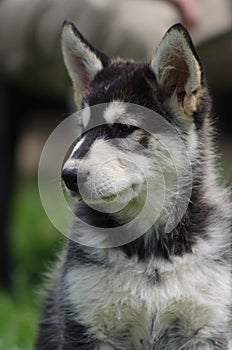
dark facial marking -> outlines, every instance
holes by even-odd
[[[85,101],[91,106],[101,103],[106,103],[114,101],[119,101],[138,104],[149,108],[153,110],[157,110],[156,95],[157,85],[155,76],[148,64],[143,63],[125,62],[116,62],[98,73],[92,82],[88,93],[85,97]]]
[[[98,139],[103,139],[108,140],[116,138],[125,138],[127,137],[134,132],[137,128],[137,127],[120,123],[113,123],[115,124],[102,125],[95,127],[94,128],[89,130],[82,135],[84,137],[85,135],[85,139],[84,141],[80,146],[74,153],[71,158],[77,159],[81,159],[87,154],[90,149],[91,145]]]

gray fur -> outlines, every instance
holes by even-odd
[[[153,227],[144,235],[131,243],[115,248],[90,248],[69,240],[52,279],[42,313],[36,346],[36,350],[195,350],[231,350],[229,330],[231,299],[231,209],[226,189],[218,187],[214,168],[215,164],[214,147],[212,141],[211,103],[206,84],[197,55],[188,34],[182,26],[177,25],[170,29],[151,64],[119,61],[111,61],[90,46],[70,22],[66,22],[64,39],[70,34],[78,52],[79,43],[82,57],[88,50],[88,62],[77,69],[85,69],[85,74],[92,73],[89,89],[79,91],[77,101],[81,100],[91,106],[97,103],[117,101],[137,103],[158,112],[178,129],[190,150],[193,173],[193,188],[190,202],[186,213],[175,229],[169,233],[165,233],[162,224]],[[162,50],[167,50],[170,56],[176,47],[172,46],[172,40],[179,42],[193,75],[188,81],[188,89],[193,85],[199,83],[199,91],[190,91],[186,96],[183,90],[187,81],[184,75],[181,81],[181,87],[175,88],[167,82],[175,81],[176,77],[170,67],[159,70],[160,61],[167,57]],[[113,227],[119,224],[117,216],[99,213],[80,201],[76,209],[81,218],[94,226]],[[99,139],[106,136],[110,129],[106,128],[87,133],[83,142],[72,156],[75,160],[84,159],[90,148],[93,150]],[[151,137],[147,134],[141,133],[139,142],[143,144],[152,160],[152,152]],[[184,117],[188,116],[192,120],[191,129],[186,129],[180,121],[177,109],[181,104]],[[109,139],[114,150],[123,146],[114,143],[112,134]],[[129,142],[135,130],[123,136]],[[178,92],[175,102],[172,96]],[[90,70],[91,59],[94,67]],[[73,234],[77,230],[74,223]]]

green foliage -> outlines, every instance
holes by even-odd
[[[27,283],[33,282],[34,283],[40,280],[39,276],[41,272],[46,270],[46,262],[54,256],[54,250],[62,237],[55,229],[47,217],[40,201],[36,179],[21,182],[19,186],[14,200],[10,232],[12,252],[15,268],[13,278],[15,282],[19,278],[24,280]]]
[[[0,317],[0,350],[32,350],[36,332],[37,316],[37,310],[33,302],[34,298],[28,292],[28,297],[24,298],[19,292],[16,296],[16,291],[15,295],[11,295],[4,293],[0,293],[0,308],[1,312]],[[25,288],[29,288],[27,285]]]
[[[36,179],[27,179],[27,181],[20,181],[13,199],[13,206],[9,230],[11,253],[13,262],[12,277],[12,289],[9,293],[0,291],[0,350],[32,350],[35,338],[38,318],[39,316],[39,306],[40,300],[39,291],[43,289],[43,279],[42,275],[52,263],[57,251],[63,240],[61,235],[54,228],[47,217],[44,211],[40,201]]]

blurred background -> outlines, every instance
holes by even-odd
[[[40,293],[43,289],[43,273],[49,269],[63,242],[63,236],[55,230],[43,210],[38,193],[37,180],[38,163],[43,146],[47,138],[56,125],[75,110],[71,92],[71,85],[63,65],[60,48],[60,34],[62,23],[66,18],[72,19],[87,39],[99,49],[112,56],[132,57],[139,60],[149,58],[167,29],[174,23],[181,22],[189,29],[202,61],[214,101],[214,118],[219,131],[217,137],[217,144],[222,157],[222,162],[217,169],[228,183],[232,181],[232,119],[229,104],[232,100],[232,0],[68,0],[0,0],[0,161],[0,334],[0,350],[29,350],[33,348],[40,303]]]

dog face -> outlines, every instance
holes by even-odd
[[[130,218],[143,203],[147,192],[152,193],[151,200],[148,206],[153,212],[163,200],[163,186],[169,186],[165,194],[165,201],[171,205],[171,198],[176,194],[176,170],[166,149],[175,149],[175,162],[181,170],[181,177],[185,178],[185,161],[183,151],[172,137],[163,134],[162,143],[159,138],[160,130],[148,132],[144,126],[143,112],[129,107],[133,105],[142,106],[160,115],[178,132],[179,136],[187,148],[190,155],[190,161],[194,162],[204,121],[202,107],[206,91],[200,64],[187,31],[180,25],[172,26],[164,37],[149,63],[137,63],[132,61],[112,60],[91,46],[70,21],[65,21],[62,36],[62,47],[65,63],[74,87],[74,95],[77,106],[81,109],[79,116],[79,123],[82,128],[82,136],[78,141],[64,166],[62,175],[66,186],[71,194],[77,194],[89,203],[109,212],[113,212],[122,223],[125,217]],[[102,105],[99,125],[94,125],[94,105]]]

